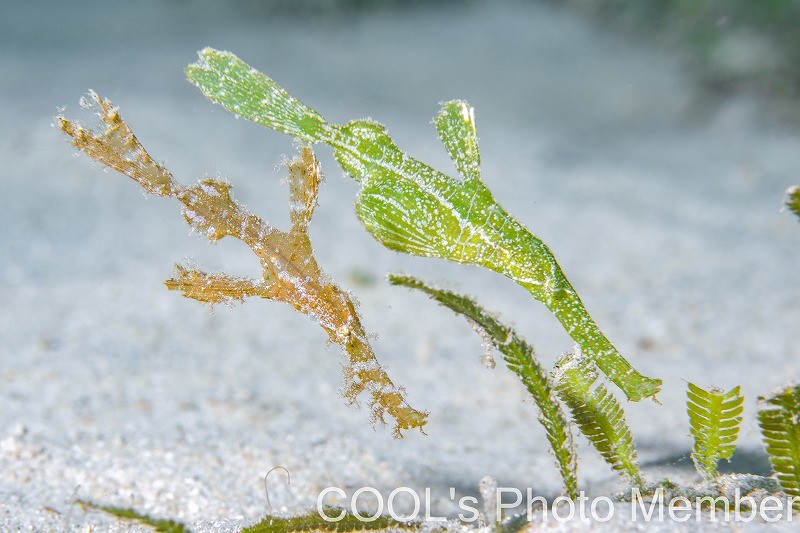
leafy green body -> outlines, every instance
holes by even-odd
[[[695,440],[692,456],[696,469],[708,480],[717,477],[717,467],[719,460],[731,458],[736,448],[736,442],[743,418],[744,402],[739,386],[727,392],[713,390],[707,391],[689,382],[687,410],[690,419],[691,433]]]
[[[574,499],[578,497],[577,471],[577,460],[567,419],[552,389],[548,374],[535,357],[534,348],[523,339],[511,328],[503,324],[495,317],[482,308],[471,298],[448,291],[434,288],[415,278],[408,276],[390,275],[389,279],[392,284],[420,290],[441,304],[462,315],[483,330],[496,348],[500,351],[510,371],[516,373],[533,398],[540,412],[539,420],[544,428],[565,485],[565,493]]]
[[[557,393],[570,409],[574,420],[582,432],[611,467],[636,485],[643,484],[638,462],[637,454],[630,429],[626,421],[622,407],[610,392],[601,384],[596,384],[598,374],[592,361],[582,357],[579,352],[575,354],[568,354],[560,359],[553,373]]]
[[[519,284],[550,309],[568,333],[595,362],[602,371],[634,401],[653,396],[659,391],[661,380],[646,377],[635,370],[604,335],[589,314],[548,247],[500,206],[480,179],[478,146],[472,109],[465,102],[455,101],[446,104],[436,119],[437,129],[464,179],[454,179],[411,157],[400,150],[382,125],[368,120],[356,120],[342,126],[328,123],[317,112],[298,101],[268,77],[255,70],[231,53],[205,49],[200,54],[200,62],[186,68],[187,76],[208,97],[233,113],[306,142],[328,144],[343,169],[362,184],[362,190],[356,204],[357,214],[369,232],[387,248],[415,255],[442,258],[460,263],[480,265],[505,275]]]
[[[772,468],[784,492],[788,495],[797,498],[793,501],[795,510],[800,510],[800,384],[786,388],[765,399],[767,407],[758,413],[758,419],[763,438]]]

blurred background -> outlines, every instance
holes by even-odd
[[[465,323],[419,295],[386,285],[386,272],[404,271],[473,295],[525,334],[548,366],[571,342],[552,316],[516,285],[489,271],[398,255],[381,248],[359,225],[352,208],[359,187],[339,170],[326,147],[317,150],[327,177],[311,232],[321,266],[355,296],[379,357],[415,407],[431,411],[427,434],[392,440],[389,428],[369,426],[369,412],[348,407],[340,396],[340,355],[317,326],[282,304],[257,300],[212,311],[163,288],[176,263],[187,260],[207,270],[258,275],[257,261],[239,241],[210,245],[188,232],[175,202],[144,198],[137,185],[78,156],[52,124],[56,113],[96,123],[77,103],[89,87],[115,103],[146,148],[184,183],[218,173],[232,181],[236,198],[278,227],[289,223],[281,160],[294,152],[292,139],[230,116],[184,80],[182,70],[205,45],[234,52],[334,123],[369,116],[385,124],[403,150],[449,173],[455,172],[429,123],[441,101],[464,97],[476,108],[485,179],[500,203],[548,243],[600,326],[639,371],[665,380],[661,403],[625,404],[648,478],[693,479],[684,382],[728,388],[741,384],[748,399],[742,445],[727,471],[769,473],[754,420],[756,397],[800,375],[800,224],[781,204],[786,187],[800,182],[800,3],[793,1],[391,1],[387,0],[209,1],[152,0],[124,2],[34,0],[4,3],[0,17],[0,322],[0,529],[127,528],[69,503],[77,496],[183,519],[200,531],[234,529],[264,515],[263,474],[277,464],[292,471],[292,485],[271,489],[273,505],[291,510],[308,509],[323,486],[432,487],[436,511],[451,512],[447,488],[474,495],[482,475],[553,498],[561,484],[525,390],[501,364],[489,371],[480,363],[481,341]],[[581,480],[590,492],[606,495],[621,485],[581,438]]]

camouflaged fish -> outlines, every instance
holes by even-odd
[[[200,60],[186,69],[187,77],[210,99],[237,115],[310,144],[323,143],[331,147],[338,162],[362,187],[356,203],[357,215],[370,233],[387,248],[412,255],[441,258],[460,263],[480,265],[505,275],[526,289],[551,311],[582,350],[630,399],[637,401],[659,393],[661,380],[647,377],[635,370],[599,329],[547,246],[499,205],[481,179],[479,150],[473,108],[463,101],[456,100],[445,103],[434,121],[439,135],[462,178],[452,178],[405,154],[394,142],[383,125],[370,120],[355,120],[343,125],[330,124],[322,116],[293,97],[270,78],[254,69],[231,53],[207,49],[200,52]]]

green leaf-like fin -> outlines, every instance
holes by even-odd
[[[647,377],[636,371],[605,336],[591,317],[547,246],[501,207],[480,179],[478,171],[479,157],[472,109],[464,102],[447,102],[435,121],[448,151],[465,180],[454,179],[409,156],[399,149],[381,124],[368,120],[355,120],[343,126],[328,123],[316,112],[295,99],[268,77],[260,73],[232,54],[207,48],[200,52],[200,60],[186,69],[187,77],[210,99],[236,114],[309,143],[324,143],[330,146],[343,169],[363,185],[355,207],[360,220],[375,238],[390,249],[415,255],[444,258],[459,263],[480,265],[505,275],[519,284],[547,306],[586,355],[633,401],[656,396],[662,380]]]
[[[577,346],[573,353],[565,354],[558,362],[552,374],[557,393],[570,409],[576,424],[609,465],[629,481],[637,485],[643,484],[636,451],[632,435],[621,406],[611,393],[601,384],[596,383],[598,375],[593,361],[584,357]]]
[[[340,520],[333,522],[324,520],[316,510],[303,515],[286,518],[268,516],[256,525],[243,529],[241,533],[281,533],[304,532],[320,532],[339,533],[386,530],[415,530],[419,528],[419,524],[415,522],[400,522],[389,517],[381,516],[372,521],[364,521],[346,510],[337,508],[327,508],[324,513],[331,518],[342,516]]]
[[[705,390],[689,382],[687,408],[690,420],[691,432],[694,438],[694,447],[692,458],[698,472],[706,479],[716,478],[718,462],[722,459],[730,460],[736,448],[736,441],[741,427],[744,399],[738,386],[726,392],[717,389]]]
[[[474,109],[466,101],[455,100],[445,103],[435,119],[435,124],[441,140],[461,175],[467,179],[480,179],[480,155],[474,113]]]
[[[758,421],[771,465],[783,491],[793,499],[794,510],[800,510],[800,422],[800,385],[792,385],[778,391],[768,398],[759,398],[767,406],[758,413]]]
[[[190,530],[183,524],[174,520],[168,519],[158,519],[138,512],[133,509],[100,504],[84,500],[78,500],[74,502],[83,507],[101,511],[121,519],[134,521],[151,527],[156,531],[160,533],[190,533]]]
[[[434,288],[419,279],[410,276],[390,275],[389,279],[392,284],[420,290],[441,304],[464,316],[483,331],[502,355],[509,369],[518,376],[533,398],[539,410],[539,420],[544,428],[565,486],[565,493],[573,499],[578,497],[577,471],[577,460],[567,419],[553,391],[546,371],[535,357],[534,348],[523,339],[511,328],[503,324],[494,316],[486,311],[471,298],[448,291]]]

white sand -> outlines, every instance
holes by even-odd
[[[234,51],[334,121],[370,116],[385,123],[403,149],[450,172],[452,168],[429,123],[441,100],[463,97],[476,106],[485,177],[499,201],[549,244],[601,327],[641,372],[665,379],[662,404],[626,404],[647,478],[694,481],[685,409],[685,381],[728,388],[740,383],[748,399],[741,446],[729,470],[769,474],[755,419],[756,397],[800,376],[800,223],[780,208],[784,188],[800,180],[799,131],[761,121],[758,107],[745,97],[722,100],[703,97],[670,53],[632,44],[537,4],[506,3],[474,8],[289,16],[159,0],[106,8],[106,2],[48,2],[6,6],[0,19],[0,159],[3,163],[0,214],[0,530],[128,530],[130,525],[70,504],[76,496],[184,520],[196,530],[232,530],[266,513],[262,476],[273,465],[284,465],[294,476],[288,489],[275,477],[272,504],[295,511],[309,508],[323,486],[433,489],[435,512],[452,512],[447,488],[475,495],[482,476],[553,498],[561,485],[526,391],[502,365],[490,372],[480,364],[480,340],[462,320],[414,293],[388,286],[382,277],[391,270],[412,273],[470,293],[520,328],[548,365],[571,343],[554,318],[515,284],[487,271],[394,254],[383,249],[361,228],[352,211],[357,184],[342,176],[326,148],[319,148],[327,178],[311,232],[322,265],[358,298],[376,350],[396,381],[406,386],[411,404],[431,412],[427,433],[393,441],[388,428],[370,428],[366,411],[347,407],[339,395],[340,355],[317,326],[282,304],[260,301],[212,312],[162,287],[175,262],[190,258],[205,269],[257,274],[257,260],[237,241],[211,246],[188,233],[175,202],[145,198],[134,183],[77,157],[50,122],[62,104],[70,117],[83,116],[76,100],[89,86],[116,103],[147,148],[185,182],[219,171],[234,183],[236,197],[277,225],[287,224],[287,190],[273,165],[292,150],[291,139],[230,116],[183,80],[181,68],[205,45]],[[580,481],[591,494],[611,494],[624,487],[582,439]],[[376,279],[373,285],[355,284],[354,273]],[[620,518],[606,529],[635,528]]]

